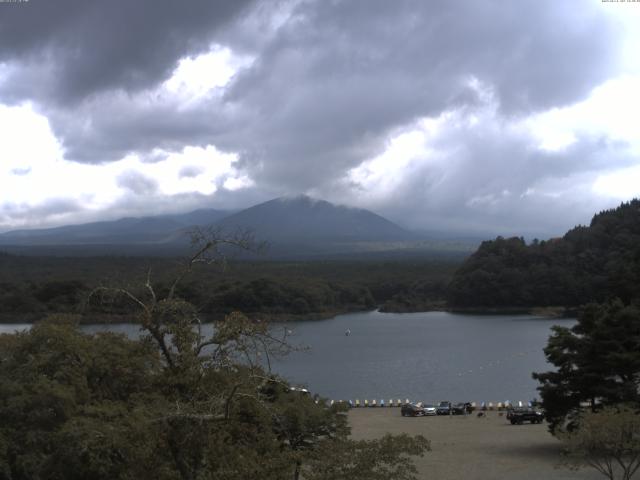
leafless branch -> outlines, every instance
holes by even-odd
[[[150,267],[147,273],[147,277],[145,285],[148,291],[149,291],[152,298],[152,303],[154,306],[157,302],[157,298],[154,290],[151,283],[151,269]]]
[[[107,293],[116,294],[122,295],[128,298],[142,308],[144,312],[149,313],[149,307],[141,300],[134,295],[129,291],[123,288],[106,287],[97,287],[90,292],[88,299],[89,300],[95,295],[99,293]]]

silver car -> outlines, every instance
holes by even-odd
[[[437,409],[435,405],[431,404],[423,404],[423,409],[425,413],[425,415],[429,416],[433,416],[437,415]]]

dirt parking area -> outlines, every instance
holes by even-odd
[[[387,433],[396,434],[405,433],[413,435],[422,434],[431,441],[432,451],[416,461],[422,479],[449,480],[459,479],[468,480],[548,480],[599,479],[604,478],[594,470],[588,469],[572,471],[561,465],[561,444],[548,433],[546,424],[534,425],[526,423],[522,425],[511,425],[504,416],[499,416],[498,412],[488,412],[486,417],[478,418],[475,413],[465,416],[401,417],[399,408],[360,408],[349,411],[353,439],[371,439],[380,437]]]

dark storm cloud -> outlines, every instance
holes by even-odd
[[[245,158],[247,167],[264,181],[301,189],[327,182],[378,150],[390,129],[411,122],[417,117],[436,115],[445,110],[478,102],[479,93],[468,84],[475,79],[492,90],[502,113],[509,115],[519,115],[579,100],[611,72],[615,32],[591,4],[582,4],[583,10],[567,11],[560,1],[476,2],[369,1],[365,2],[314,2],[301,4],[292,19],[262,53],[252,69],[240,75],[227,96],[227,100],[252,109],[247,122],[252,133],[244,144],[250,152]]]
[[[111,93],[95,97],[74,109],[51,109],[46,112],[55,135],[62,140],[66,159],[83,163],[100,163],[116,161],[133,152],[141,154],[143,160],[151,163],[165,159],[161,154],[154,153],[155,148],[166,151],[181,151],[185,145],[202,146],[211,143],[217,130],[226,131],[230,126],[220,118],[212,117],[210,106],[198,105],[184,109],[174,102],[147,103],[120,93]]]
[[[117,177],[116,182],[118,186],[131,192],[137,195],[150,195],[156,193],[159,187],[157,181],[144,175],[141,173],[134,170],[128,170],[123,172]]]
[[[4,6],[0,20],[0,62],[18,61],[29,67],[44,67],[50,75],[38,83],[47,90],[50,96],[47,100],[57,102],[79,101],[87,96],[104,90],[119,89],[134,91],[157,84],[174,68],[177,60],[183,56],[208,49],[209,44],[215,36],[216,31],[245,9],[251,0],[191,0],[187,2],[163,0],[111,0],[107,2],[98,0],[34,0],[18,5]],[[22,75],[34,82],[27,71],[19,72],[17,79]],[[27,93],[23,82],[18,88]]]
[[[598,170],[594,165],[616,148],[591,138],[580,142],[564,160],[537,153],[529,138],[501,130],[503,125],[539,111],[583,100],[591,89],[617,72],[616,53],[619,32],[594,2],[569,3],[556,0],[484,1],[363,0],[287,2],[210,1],[70,1],[48,2],[33,0],[0,19],[0,63],[6,61],[9,80],[0,83],[0,102],[34,99],[36,109],[46,115],[69,160],[87,163],[115,162],[131,152],[155,162],[154,150],[181,151],[185,146],[214,144],[221,151],[239,153],[237,168],[247,173],[257,185],[247,191],[247,202],[268,192],[276,195],[306,191],[335,192],[346,199],[355,199],[358,185],[345,192],[344,176],[351,169],[384,150],[391,135],[407,128],[420,118],[494,105],[496,114],[483,120],[497,125],[498,131],[453,130],[435,145],[450,162],[397,173],[408,177],[403,190],[390,197],[385,210],[416,225],[425,202],[433,219],[438,217],[437,206],[451,208],[459,222],[474,217],[482,201],[497,223],[505,219],[510,209],[498,209],[504,189],[515,198],[540,181]],[[222,95],[209,95],[187,106],[154,90],[170,74],[180,57],[205,51],[213,40],[256,59],[251,66],[239,71]],[[142,195],[156,193],[155,187],[136,175],[118,179],[127,188]],[[546,208],[542,203],[524,211]],[[222,190],[215,197],[230,195]]]
[[[376,210],[412,228],[467,233],[474,232],[485,237],[498,234],[537,236],[543,238],[560,235],[575,225],[588,223],[595,211],[612,207],[609,200],[594,196],[589,187],[597,176],[607,171],[612,165],[627,166],[637,161],[623,143],[613,143],[599,137],[583,137],[567,148],[556,151],[541,151],[532,138],[505,122],[491,118],[491,113],[477,113],[478,122],[469,123],[461,116],[450,119],[450,124],[427,142],[432,154],[417,158],[404,168],[391,192],[370,200]],[[357,186],[347,185],[343,191],[335,190],[331,194],[342,197],[347,204],[357,202]],[[374,191],[379,187],[374,183],[368,189]]]
[[[581,98],[609,73],[613,57],[613,27],[588,4],[571,9],[556,0],[426,2],[417,0],[389,1],[300,2],[287,22],[256,51],[257,59],[252,69],[240,74],[224,100],[234,106],[232,114],[215,100],[185,111],[175,104],[152,103],[143,107],[122,93],[112,99],[108,92],[154,86],[167,77],[181,56],[205,50],[222,25],[230,42],[234,40],[231,21],[249,2],[171,1],[106,2],[71,0],[47,3],[35,0],[0,18],[0,59],[30,68],[42,58],[56,66],[47,78],[30,79],[32,96],[38,97],[37,87],[48,87],[50,97],[42,99],[42,106],[74,161],[116,160],[129,150],[144,151],[159,142],[173,144],[202,143],[207,136],[246,154],[246,165],[266,167],[265,180],[303,189],[331,176],[314,165],[330,163],[327,172],[344,170],[381,147],[381,140],[389,129],[421,116],[432,115],[457,104],[473,102],[477,94],[466,85],[472,76],[495,89],[502,110],[514,114],[568,103]],[[67,116],[50,107],[68,98],[86,102]],[[236,127],[234,131],[221,127],[227,123]]]

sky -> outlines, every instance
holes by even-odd
[[[491,235],[558,236],[577,224],[588,224],[594,213],[640,196],[640,13],[640,2],[511,0],[290,0],[135,0],[26,0],[0,3],[0,230],[44,227],[124,217],[184,212],[200,208],[239,209],[280,196],[304,194],[341,204],[370,209],[402,225],[415,230]]]

